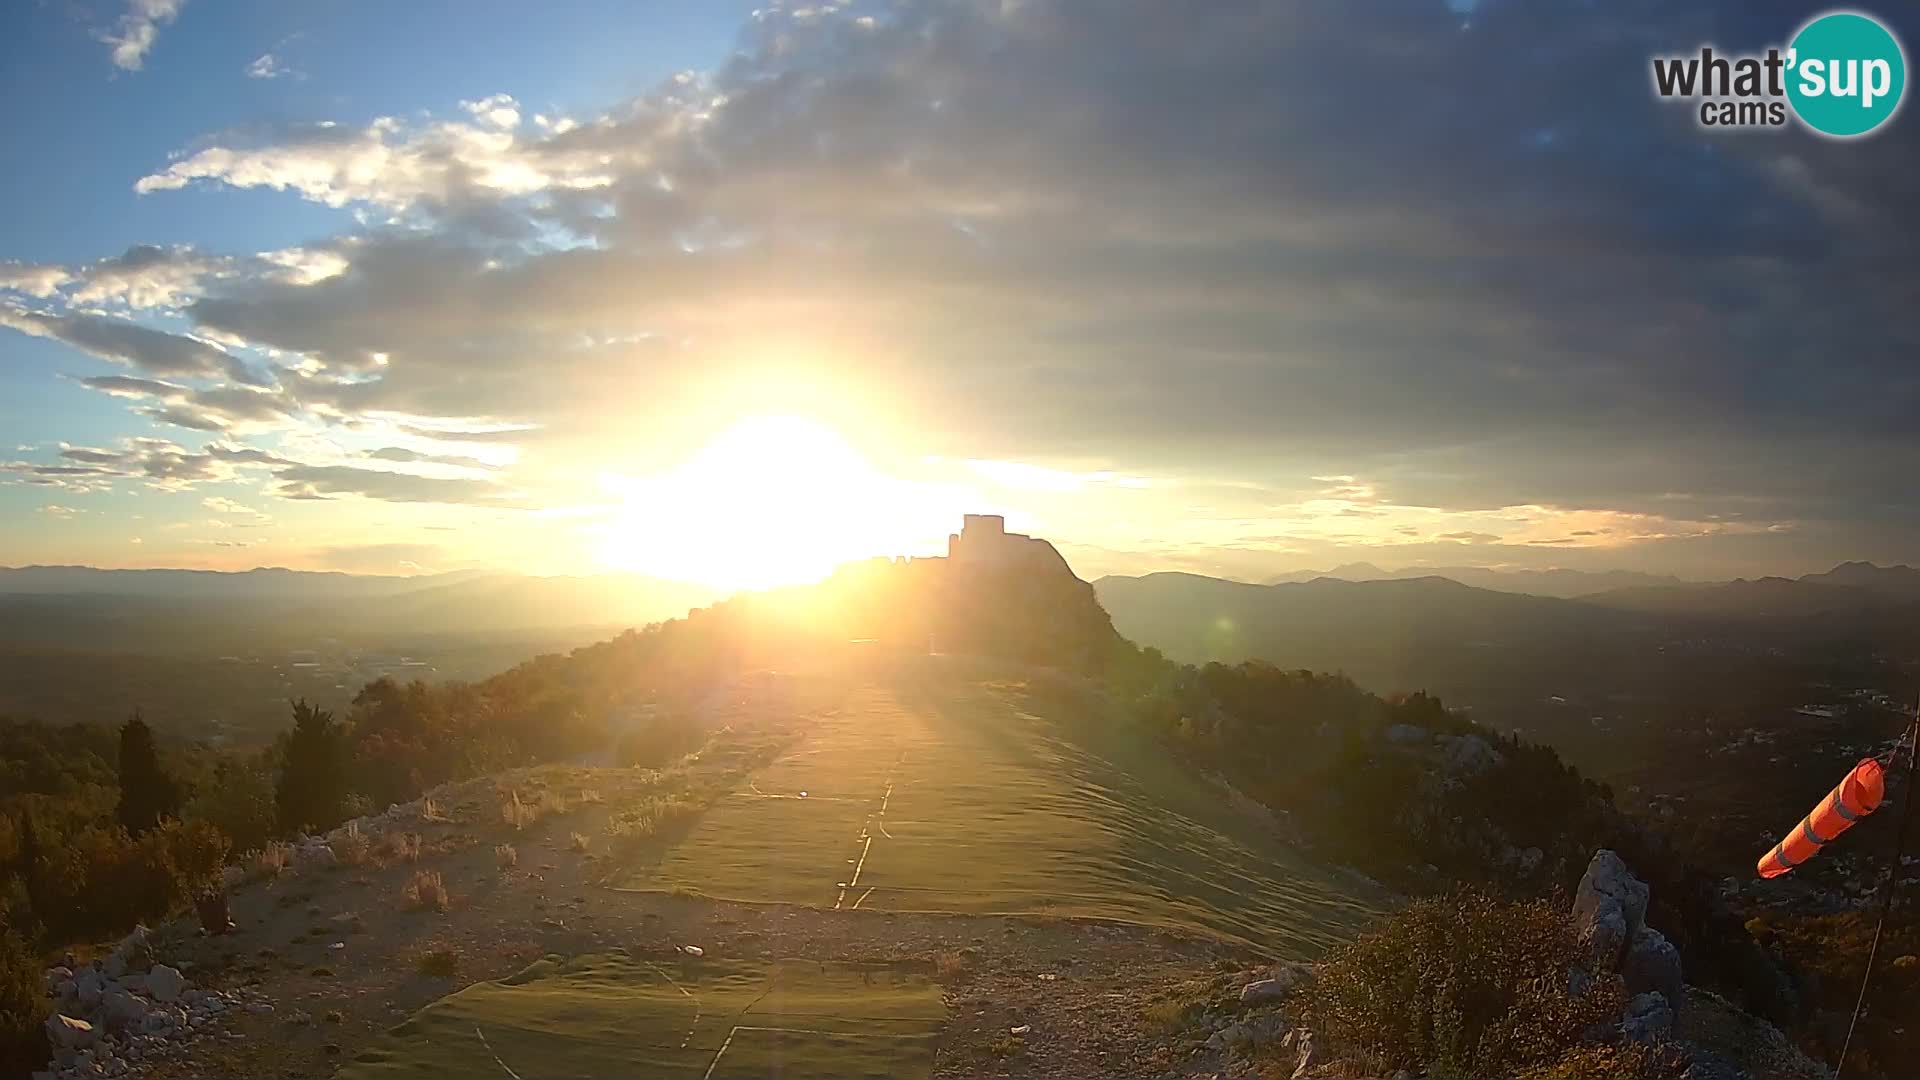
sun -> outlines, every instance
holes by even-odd
[[[646,478],[604,477],[604,484],[622,497],[624,509],[599,548],[599,562],[612,568],[728,589],[754,589],[820,580],[841,563],[880,554],[908,553],[928,547],[954,513],[936,490],[882,473],[839,433],[811,419],[786,414],[742,418],[713,437],[702,449],[668,472]]]

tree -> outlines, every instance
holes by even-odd
[[[230,838],[235,851],[261,850],[275,836],[277,824],[276,785],[271,763],[253,758],[224,757],[217,761],[210,781],[199,786],[182,814],[188,821],[206,821]]]
[[[180,801],[179,787],[160,765],[153,732],[137,711],[121,729],[119,744],[119,799],[116,812],[119,821],[131,835],[138,836],[158,825],[163,818],[178,817]]]
[[[347,792],[347,747],[344,729],[336,722],[331,712],[312,706],[303,699],[292,703],[294,727],[284,738],[282,764],[275,791],[276,812],[280,827],[286,831],[318,831],[332,828],[342,820]]]

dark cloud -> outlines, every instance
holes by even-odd
[[[253,385],[263,380],[240,360],[212,344],[190,337],[161,331],[123,319],[87,314],[56,315],[0,306],[0,324],[32,335],[57,339],[100,358],[128,365],[160,376],[228,378]]]
[[[445,465],[468,469],[486,470],[492,468],[487,462],[468,456],[425,453],[404,448],[388,446],[369,452],[366,456],[372,459],[406,463],[423,463]]]
[[[452,479],[339,465],[296,465],[274,473],[281,486],[273,493],[284,498],[309,499],[346,495],[393,502],[501,505],[512,495],[494,482],[468,479]]]

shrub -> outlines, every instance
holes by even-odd
[[[510,828],[516,831],[522,830],[536,819],[537,815],[534,806],[522,800],[517,790],[513,790],[503,797],[500,806],[503,821]]]
[[[1581,1044],[1583,1033],[1616,1019],[1623,1003],[1617,980],[1599,981],[1578,997],[1568,993],[1568,971],[1583,954],[1569,919],[1546,900],[1509,902],[1470,892],[1416,901],[1390,918],[1379,930],[1332,952],[1320,965],[1316,991],[1304,1007],[1306,1021],[1338,1041],[1377,1056],[1389,1068],[1425,1069],[1437,1077],[1501,1076],[1555,1065]]]
[[[0,1074],[25,1076],[32,1070],[45,1068],[50,1054],[42,1026],[45,1013],[42,989],[42,967],[20,939],[10,931],[0,931]]]
[[[1664,1080],[1681,1075],[1683,1067],[1677,1055],[1668,1050],[1630,1043],[1617,1045],[1593,1045],[1574,1048],[1553,1064],[1528,1069],[1518,1074],[1517,1080]]]
[[[517,866],[517,850],[512,844],[500,844],[495,847],[496,863],[498,868],[502,871],[509,870]]]
[[[677,796],[649,797],[617,812],[609,822],[608,831],[617,840],[635,842],[651,839],[673,825],[698,815],[704,807],[692,798]]]
[[[431,910],[444,913],[450,906],[450,899],[441,874],[437,871],[420,870],[415,872],[405,887],[404,893],[409,905],[416,910]]]
[[[416,970],[419,975],[430,977],[451,977],[457,973],[459,960],[458,954],[451,949],[437,948],[426,952],[420,955],[416,962]]]
[[[289,866],[291,861],[291,851],[287,844],[277,841],[270,841],[255,853],[253,863],[253,870],[256,876],[264,878],[275,878]]]
[[[34,881],[36,913],[56,937],[71,938],[120,934],[142,920],[164,917],[184,903],[189,896],[216,880],[227,850],[225,838],[209,824],[170,821],[134,840],[121,827],[86,826],[62,838],[60,846],[44,849]]]
[[[365,836],[357,820],[348,822],[343,835],[331,842],[331,846],[340,865],[355,867],[364,865],[371,860],[373,849],[372,842]]]
[[[408,832],[391,832],[384,835],[382,842],[386,856],[393,861],[417,862],[421,854],[422,840],[420,834]]]

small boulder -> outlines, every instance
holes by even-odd
[[[1602,848],[1594,856],[1576,891],[1572,912],[1575,930],[1588,945],[1590,958],[1597,972],[1608,973],[1618,968],[1623,948],[1644,925],[1649,896],[1648,886],[1635,877],[1616,853]]]
[[[1255,1004],[1282,998],[1290,991],[1291,987],[1277,979],[1268,978],[1247,983],[1242,988],[1240,999],[1243,1004]]]
[[[1681,959],[1677,949],[1657,930],[1642,926],[1629,941],[1621,962],[1620,971],[1627,995],[1641,995],[1648,992],[1659,992],[1671,1007],[1677,1008],[1683,999],[1684,987]]]
[[[109,1030],[120,1030],[135,1026],[144,1018],[148,1011],[146,1004],[123,988],[117,986],[108,989],[102,994],[100,1019]]]
[[[148,993],[157,1001],[171,1003],[178,1000],[186,985],[186,979],[177,969],[163,964],[157,964],[149,972],[147,978]]]
[[[97,1039],[98,1033],[92,1024],[63,1014],[55,1014],[46,1020],[45,1027],[49,1042],[57,1052],[73,1052],[91,1046]]]
[[[75,990],[72,1001],[83,1010],[90,1011],[98,1006],[107,982],[98,969],[86,968],[77,975],[75,981]]]
[[[1655,990],[1636,995],[1629,1003],[1624,1012],[1621,1025],[1621,1036],[1632,1043],[1651,1043],[1667,1036],[1673,1028],[1675,1015],[1665,995]]]
[[[72,969],[64,966],[54,966],[45,971],[45,983],[49,992],[58,992],[60,986],[64,983],[72,980],[74,976]]]
[[[143,970],[155,961],[149,931],[144,925],[137,925],[116,946],[103,965],[104,972],[109,979],[118,979],[130,971]]]
[[[1609,849],[1599,849],[1594,855],[1576,891],[1573,908],[1576,922],[1598,907],[1602,898],[1612,898],[1620,903],[1630,933],[1644,924],[1650,895],[1650,888],[1634,875],[1619,855]]]

